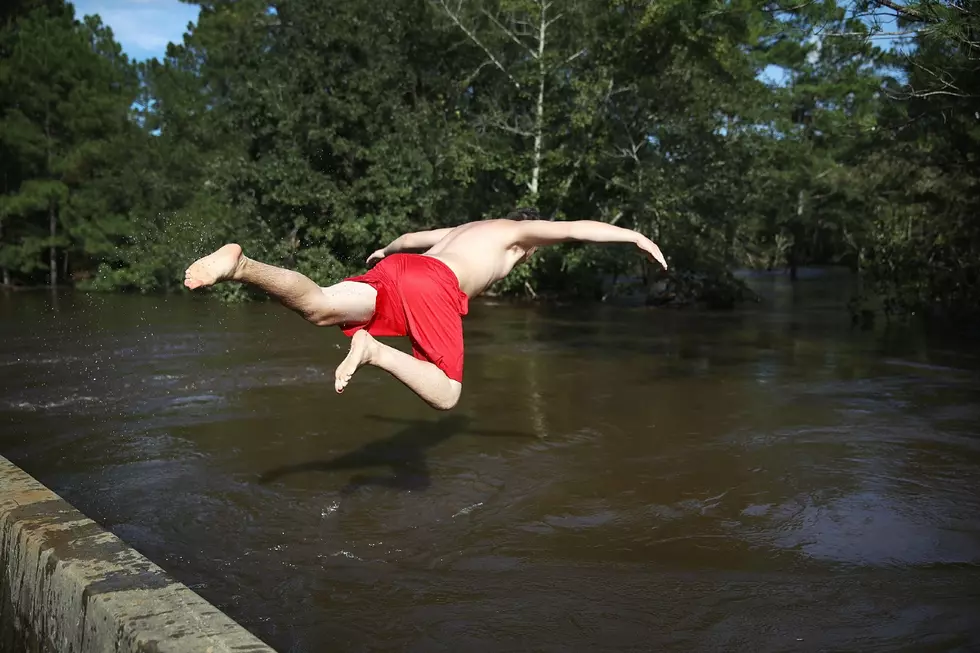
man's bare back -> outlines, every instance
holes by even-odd
[[[317,326],[340,326],[351,338],[351,350],[335,372],[335,390],[342,393],[357,370],[366,363],[388,371],[434,408],[448,410],[456,405],[462,389],[463,347],[461,317],[466,314],[468,298],[478,296],[541,246],[569,241],[633,244],[649,259],[668,267],[660,249],[641,233],[594,221],[560,222],[504,219],[473,222],[456,227],[406,234],[369,256],[368,265],[377,264],[367,273],[324,288],[299,273],[248,259],[237,244],[229,244],[193,263],[185,272],[185,285],[192,290],[225,281],[245,283],[261,289]],[[377,341],[374,336],[409,335],[414,349],[411,355]]]
[[[457,276],[462,290],[471,298],[482,293],[494,283],[507,276],[516,265],[527,257],[528,253],[516,240],[518,223],[508,220],[493,220],[467,224],[454,228],[424,254],[442,260]]]

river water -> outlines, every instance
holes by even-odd
[[[348,343],[336,329],[316,329],[274,304],[226,305],[206,298],[24,293],[0,295],[0,451],[282,652],[316,651],[877,650],[978,650],[980,644],[980,348],[906,326],[853,330],[843,310],[847,279],[817,276],[792,286],[782,276],[753,280],[764,302],[727,313],[602,307],[531,307],[475,302],[465,324],[467,353],[463,399],[452,413],[433,412],[386,374],[366,368],[341,397],[332,391],[332,373]]]

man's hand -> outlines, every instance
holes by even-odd
[[[386,255],[385,248],[381,248],[372,253],[368,258],[366,262],[369,267],[383,259]]]
[[[643,251],[650,260],[658,263],[666,270],[668,266],[664,256],[658,246],[650,240],[641,234],[636,243],[640,250]]]

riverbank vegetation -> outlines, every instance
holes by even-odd
[[[565,246],[539,254],[495,289],[503,294],[596,297],[638,291],[655,304],[701,300],[724,306],[740,299],[743,288],[729,271],[740,266],[794,271],[805,264],[844,264],[860,272],[867,304],[894,313],[925,311],[956,316],[980,307],[980,7],[964,0],[820,0],[781,3],[750,0],[299,0],[201,1],[199,21],[158,60],[132,62],[97,16],[80,17],[62,0],[15,0],[0,13],[0,280],[4,285],[71,284],[91,290],[176,291],[188,262],[224,241],[239,241],[255,258],[301,270],[324,285],[362,268],[367,253],[402,232],[503,215],[517,205],[533,205],[551,219],[599,219],[642,231],[661,245],[673,266],[669,278],[617,248]]]

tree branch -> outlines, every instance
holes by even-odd
[[[569,57],[563,61],[561,65],[566,65],[571,62],[583,55],[588,51],[584,48]]]
[[[480,122],[489,127],[493,127],[519,136],[530,138],[534,134],[521,128],[515,125],[511,125],[499,119],[491,118],[487,118]]]
[[[806,7],[814,3],[814,0],[808,0],[800,4],[790,7],[785,7],[781,6],[778,2],[774,3],[775,7],[774,9],[767,8],[764,10],[769,11],[788,12],[797,11]]]
[[[891,0],[873,0],[877,5],[888,8],[905,17],[929,23],[930,19],[919,12]]]
[[[914,90],[909,93],[909,97],[923,98],[938,95],[942,95],[963,98],[972,98],[977,96],[960,92],[942,90],[928,91],[914,91]]]
[[[475,34],[464,25],[462,23],[458,16],[451,11],[444,0],[436,0],[450,18],[477,46],[481,48],[495,66],[508,77],[518,90],[521,88],[520,84],[484,44],[477,38]]]
[[[924,72],[934,77],[942,83],[944,89],[953,89],[956,91],[961,91],[953,82],[946,79],[943,75],[932,70],[921,64],[912,57],[906,57],[909,63],[915,66]],[[968,97],[964,95],[963,97]]]
[[[537,58],[537,54],[525,44],[512,32],[495,17],[484,9],[482,12],[486,16],[502,31],[513,41],[527,52],[534,58]]]
[[[826,37],[864,37],[870,39],[914,36],[923,32],[925,30],[910,30],[908,31],[878,32],[830,32],[825,34]]]
[[[488,60],[481,63],[463,82],[462,87],[465,90],[479,74],[481,70],[485,67],[489,65],[493,65],[493,61]]]
[[[552,19],[548,21],[547,21],[545,25],[546,29],[551,27],[551,25],[555,23],[563,17],[563,14],[559,14]]]

